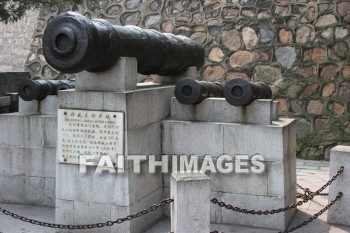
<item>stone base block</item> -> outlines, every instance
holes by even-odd
[[[65,224],[91,224],[109,221],[115,221],[116,219],[123,218],[127,216],[141,211],[150,207],[151,205],[159,203],[162,199],[163,195],[163,189],[158,189],[145,197],[138,202],[130,206],[120,206],[113,204],[104,204],[91,202],[71,201],[73,200],[56,199],[56,205],[55,218],[56,223]],[[110,233],[114,232],[133,233],[142,233],[155,224],[155,222],[161,218],[163,214],[163,209],[162,207],[145,215],[138,218],[108,227],[86,230],[83,232],[100,233]],[[81,230],[72,231],[62,230],[58,232],[81,232]]]
[[[86,71],[81,72],[76,75],[76,81],[75,85],[77,90],[82,91],[125,91],[132,90],[136,89],[137,77],[137,62],[136,58],[120,57],[114,66],[110,69],[104,72],[93,73]]]
[[[269,215],[250,215],[233,211],[228,209],[217,206],[211,209],[211,222],[231,224],[247,225],[255,227],[282,230],[286,229],[291,221],[295,213],[295,209],[277,214]],[[222,201],[235,207],[258,210],[268,210],[280,208],[289,205],[284,198],[273,197],[263,196],[259,196],[236,194],[224,193],[212,192],[212,197]]]
[[[331,184],[329,192],[328,202],[332,201],[336,196],[340,192],[344,193],[343,194],[342,198],[333,206],[329,209],[327,222],[331,224],[337,224],[339,225],[350,226],[349,218],[350,214],[350,146],[336,146],[331,150],[330,159],[330,176],[335,175],[342,165],[344,166],[344,170],[342,174]]]
[[[199,122],[180,121],[170,120],[163,121],[162,150],[162,154],[175,155],[210,155],[214,158],[224,154],[231,155],[254,155],[259,154],[263,156],[265,161],[282,161],[286,159],[291,152],[295,153],[296,144],[295,139],[295,127],[294,120],[282,118],[270,125],[238,124],[233,123]]]
[[[141,88],[134,91],[120,93],[116,92],[111,92],[73,91],[75,90],[60,92],[59,95],[59,109],[79,109],[101,111],[109,111],[124,112],[126,117],[126,129],[131,129],[146,126],[152,123],[161,121],[170,115],[170,100],[174,90],[174,86],[162,86],[158,87]]]
[[[0,175],[0,202],[4,203],[19,204],[29,205],[44,206],[53,207],[55,204],[55,179],[53,178],[34,177],[24,176],[18,176]]]
[[[24,101],[23,99],[19,98],[19,113],[24,114],[33,114],[52,115],[57,116],[58,103],[57,102],[57,96],[53,95],[48,95],[44,100],[40,101],[35,100],[29,101]]]
[[[211,122],[234,123],[241,123],[264,124],[271,124],[272,121],[278,120],[278,112],[276,111],[278,103],[271,100],[267,100],[263,99],[254,101],[253,103],[247,106],[240,107],[236,107],[231,105],[223,98],[210,98],[204,99],[201,103],[193,105],[186,105],[179,103],[174,96],[171,102],[171,117],[173,120],[192,121],[206,121]]]

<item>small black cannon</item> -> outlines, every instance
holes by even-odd
[[[18,89],[19,96],[24,100],[27,101],[36,100],[40,101],[44,99],[49,95],[57,95],[58,91],[63,90],[70,89],[74,89],[75,87],[75,81],[73,80],[24,80],[19,84]]]
[[[250,104],[256,99],[270,99],[272,96],[272,92],[269,86],[265,84],[260,82],[256,83],[252,83],[245,80],[241,78],[234,78],[226,83],[224,90],[224,95],[227,102],[234,106],[245,106]]]
[[[187,37],[158,32],[150,29],[146,30],[135,26],[115,26],[104,20],[100,19],[91,20],[75,12],[69,12],[58,16],[50,21],[45,30],[43,37],[43,49],[46,60],[50,65],[61,72],[70,73],[76,73],[85,70],[92,72],[101,72],[110,68],[117,60],[120,56],[127,57],[136,57],[138,65],[138,73],[146,75],[152,74],[167,75],[175,75],[184,72],[187,67],[194,66],[200,68],[204,62],[204,49],[198,44]]]
[[[224,93],[223,90],[223,86],[221,83],[217,82],[197,81],[193,79],[189,78],[183,78],[176,84],[175,89],[175,96],[178,101],[183,104],[187,105],[200,103],[203,99],[211,97],[223,97]]]

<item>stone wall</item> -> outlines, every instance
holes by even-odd
[[[28,55],[34,29],[36,28],[36,23],[38,11],[29,11],[21,20],[15,23],[0,23],[0,72],[23,72],[25,69],[25,64]]]
[[[343,0],[328,1],[324,0],[203,0],[172,0],[162,1],[122,0],[98,1],[88,0],[81,6],[72,6],[72,9],[92,18],[98,17],[107,19],[114,24],[123,25],[130,24],[172,33],[185,35],[204,45],[207,56],[205,66],[198,72],[201,80],[224,81],[239,76],[252,81],[261,81],[267,83],[273,87],[274,98],[281,102],[280,109],[281,114],[298,119],[298,156],[309,159],[329,158],[329,149],[338,143],[349,144],[350,140],[350,76],[349,45],[350,2]],[[42,54],[41,39],[47,20],[65,10],[57,7],[46,8],[41,11],[32,46],[32,52],[28,58],[27,65],[34,78],[66,78],[64,74],[60,74],[47,65]]]

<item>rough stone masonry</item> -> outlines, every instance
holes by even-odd
[[[84,1],[83,5],[72,6],[71,9],[64,9],[57,7],[43,7],[39,16],[26,66],[33,78],[54,79],[61,79],[66,77],[48,66],[43,58],[41,44],[42,33],[48,20],[66,10],[75,10],[91,18],[99,17],[104,18],[114,24],[125,25],[130,24],[172,33],[185,35],[204,45],[207,57],[205,65],[199,72],[200,80],[223,81],[239,76],[252,81],[261,81],[273,86],[274,98],[280,102],[280,113],[289,117],[297,118],[298,156],[307,159],[328,159],[330,149],[338,143],[349,144],[350,138],[350,77],[349,44],[350,2],[346,0],[327,1],[323,0],[188,0],[145,1],[139,0],[105,0],[103,1]]]

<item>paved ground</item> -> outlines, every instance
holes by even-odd
[[[329,178],[329,163],[322,161],[313,161],[297,160],[297,174],[298,184],[305,187],[309,187],[311,191],[315,191],[327,182]],[[0,233],[54,233],[55,230],[48,229],[21,222],[4,215],[0,214]],[[25,216],[29,216],[36,219],[46,221],[53,222],[54,218],[54,208],[47,208],[17,205],[0,204],[3,207],[21,214]],[[350,228],[339,226],[329,226],[326,221],[327,217],[327,212],[313,222],[306,226],[294,232],[299,233],[341,233],[350,232]],[[324,207],[327,203],[327,197],[319,196],[314,198],[314,200],[304,204],[299,208],[291,226],[294,226],[310,217]],[[234,225],[212,224],[211,228],[226,233],[274,233],[278,231],[247,227],[245,226]],[[169,219],[163,219],[146,233],[162,233],[170,231],[170,223]]]

